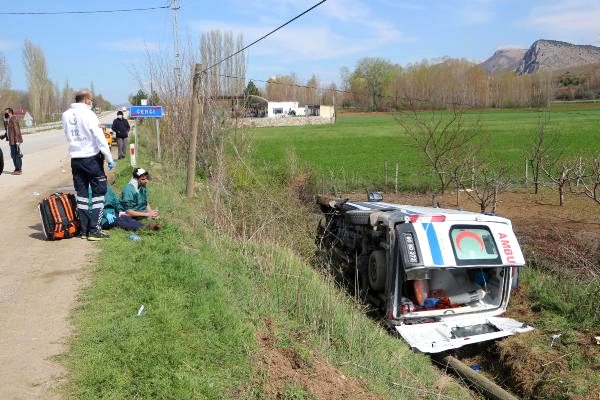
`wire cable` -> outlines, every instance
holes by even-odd
[[[163,9],[167,9],[171,7],[170,5],[164,5],[166,6],[161,6],[141,8],[120,9],[110,10],[100,10],[78,11],[66,11],[44,12],[0,12],[0,15],[55,15],[78,14],[94,14],[107,13],[128,12],[145,11]]]
[[[227,60],[242,52],[261,41],[284,27],[299,18],[306,14],[327,1],[328,0],[322,0],[306,10],[300,14],[299,14],[273,30],[239,50],[223,59],[204,69],[201,73],[205,73],[209,70],[217,66]]]

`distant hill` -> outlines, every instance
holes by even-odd
[[[498,50],[480,65],[489,73],[496,73],[508,71],[515,71],[528,49],[507,48]]]
[[[588,45],[576,45],[564,42],[545,39],[535,41],[524,55],[518,66],[515,70],[517,74],[528,74],[536,72],[540,70],[552,70],[568,68],[587,64],[600,63],[600,47]]]

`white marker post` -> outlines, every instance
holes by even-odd
[[[161,158],[161,154],[160,135],[160,126],[159,119],[157,118],[155,119],[156,125],[156,130],[157,150],[157,159],[160,160]]]
[[[132,143],[130,145],[130,164],[132,167],[136,167],[136,156],[135,145],[136,144]]]
[[[133,125],[134,139],[133,147],[134,149],[134,153],[137,152],[137,144],[138,140],[137,129],[137,119],[134,119]],[[132,158],[131,164],[134,168],[136,166],[135,163],[135,155],[133,155]]]

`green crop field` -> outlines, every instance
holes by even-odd
[[[384,185],[384,162],[388,162],[388,182],[391,187],[394,183],[397,163],[399,187],[406,189],[429,189],[435,182],[431,170],[426,166],[423,156],[401,129],[393,114],[340,115],[334,125],[261,128],[253,130],[255,141],[253,158],[258,165],[274,166],[283,171],[287,168],[289,154],[293,153],[300,162],[310,166],[324,179],[334,181],[343,187],[358,189],[365,188],[377,189]],[[536,134],[539,119],[545,114],[542,110],[524,109],[526,110],[487,110],[470,112],[465,116],[466,121],[480,120],[482,132],[487,138],[484,157],[501,161],[511,167],[513,177],[521,180],[524,176],[525,153]],[[600,108],[569,107],[568,109],[552,109],[548,112],[549,120],[547,127],[551,133],[557,136],[563,157],[574,157],[579,154],[589,157],[600,154]]]

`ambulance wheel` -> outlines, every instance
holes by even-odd
[[[369,218],[372,211],[368,210],[352,210],[346,212],[345,215],[346,222],[356,225],[365,225],[369,224]]]
[[[383,291],[385,287],[386,279],[386,256],[384,250],[376,250],[371,253],[369,260],[368,274],[369,282],[370,287],[375,291]]]

